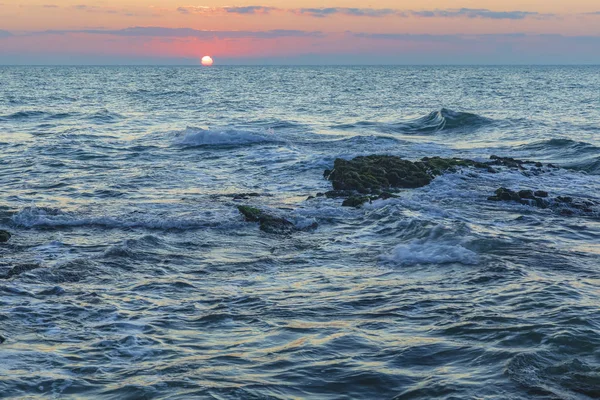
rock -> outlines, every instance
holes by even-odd
[[[1,335],[0,336],[0,344],[4,343],[6,340],[6,338]]]
[[[260,229],[268,233],[283,234],[291,233],[297,230],[297,229],[293,223],[283,218],[274,216],[266,213],[256,208],[248,206],[237,206],[238,209],[248,222],[258,222],[260,225]]]
[[[355,192],[354,191],[340,190],[333,190],[324,193],[324,196],[328,198],[343,198],[351,196],[355,194]]]
[[[263,214],[262,211],[256,208],[248,206],[239,206],[237,207],[240,213],[245,217],[246,221],[253,222],[259,222],[260,220],[261,215]]]
[[[428,185],[435,177],[447,172],[456,172],[459,168],[468,167],[480,168],[493,172],[497,172],[489,164],[466,159],[456,158],[424,157],[419,161],[413,162],[396,156],[380,155],[359,156],[351,160],[336,159],[332,170],[326,169],[323,174],[326,179],[331,180],[334,191],[352,191],[363,194],[378,194],[389,189],[416,188]],[[342,197],[347,197],[354,194],[349,194]]]
[[[378,155],[356,157],[350,161],[338,158],[334,162],[333,171],[326,170],[324,176],[331,181],[334,190],[354,191],[365,194],[371,193],[375,190],[385,190],[391,188],[417,188],[429,184],[433,178],[427,171],[423,163],[416,163],[394,156]]]
[[[17,276],[24,273],[41,267],[39,264],[21,264],[13,267],[5,274],[2,276],[0,276],[0,279],[9,279],[15,276]]]
[[[495,191],[495,195],[487,198],[491,201],[514,201],[526,205],[534,206],[543,209],[550,208],[558,212],[562,215],[569,216],[579,213],[596,214],[599,207],[600,203],[589,199],[573,199],[572,197],[560,196],[549,200],[547,192],[539,190],[535,191],[529,190],[523,190],[516,192],[506,188],[500,188]]]
[[[4,230],[0,230],[0,243],[3,243],[8,242],[8,241],[11,237],[12,236],[9,232]]]
[[[522,190],[518,192],[520,198],[523,199],[533,199],[535,198],[534,193],[532,190]]]
[[[307,200],[311,200],[315,198],[314,196],[310,195],[309,195],[306,200],[309,201]]]
[[[250,197],[258,197],[263,196],[259,193],[252,192],[250,193],[238,193],[230,195],[231,197],[232,195],[233,200],[244,200],[249,198]]]
[[[496,197],[503,201],[520,201],[521,198],[518,193],[509,189],[502,187],[495,191]]]
[[[485,169],[491,168],[487,164],[465,159],[455,158],[426,157],[425,157],[421,161],[425,167],[427,171],[433,176],[438,176],[446,172],[455,172],[460,167],[473,167]]]
[[[371,200],[371,198],[366,196],[352,196],[343,201],[342,206],[345,207],[351,207],[360,208],[364,203],[372,201]]]
[[[564,196],[558,196],[556,199],[556,201],[564,203],[572,203],[573,201],[574,200],[570,197]]]
[[[509,167],[508,168],[524,169],[523,164],[535,164],[535,162],[529,161],[525,161],[516,159],[509,157],[501,157],[494,155],[490,156],[490,158],[492,161],[487,164]]]

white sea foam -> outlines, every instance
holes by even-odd
[[[82,215],[72,212],[64,212],[55,208],[35,207],[26,207],[12,217],[12,222],[16,225],[28,228],[45,227],[64,227],[97,226],[107,228],[136,228],[159,229],[197,229],[215,226],[220,222],[229,219],[227,215],[208,215],[204,214],[200,216],[192,213],[170,217],[165,217],[157,215],[139,214],[116,217],[103,215],[99,216],[87,215]]]
[[[188,127],[176,136],[175,143],[179,145],[188,146],[233,145],[238,145],[258,143],[271,142],[277,141],[273,133],[264,132],[262,133],[226,128],[228,129],[207,129]]]

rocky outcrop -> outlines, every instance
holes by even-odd
[[[357,157],[351,160],[335,159],[333,170],[326,170],[323,175],[332,182],[333,189],[338,191],[343,190],[355,191],[359,193],[366,194],[391,188],[418,188],[431,183],[432,177],[423,167],[409,161],[394,156],[376,155],[371,156]]]
[[[456,172],[459,168],[470,167],[484,169],[489,172],[496,172],[489,164],[466,159],[454,158],[427,157],[415,162],[403,159],[397,156],[379,155],[357,157],[351,160],[336,159],[332,170],[324,170],[324,177],[332,182],[334,191],[325,193],[327,197],[347,197],[353,193],[368,194],[378,194],[385,191],[408,188],[417,188],[428,185],[435,177],[447,172]]]
[[[359,208],[364,203],[380,199],[386,199],[397,196],[391,192],[399,189],[416,188],[428,185],[435,177],[447,172],[457,172],[459,168],[470,167],[484,169],[489,172],[496,172],[489,164],[466,159],[456,158],[427,157],[414,162],[396,156],[382,155],[359,156],[351,160],[335,159],[333,169],[324,171],[324,177],[332,182],[333,190],[323,194],[319,193],[316,196],[323,195],[329,198],[344,198],[343,206]]]

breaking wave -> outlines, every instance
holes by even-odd
[[[273,134],[267,133],[260,133],[229,128],[223,129],[206,129],[189,127],[176,135],[175,144],[183,146],[188,146],[192,147],[199,146],[231,146],[273,142],[277,142]]]

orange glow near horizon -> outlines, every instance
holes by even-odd
[[[0,53],[33,55],[41,53],[55,54],[102,54],[162,57],[182,57],[198,60],[207,53],[221,58],[252,57],[286,57],[290,55],[352,53],[359,51],[392,51],[394,55],[401,49],[409,48],[419,52],[444,50],[442,38],[426,40],[428,36],[448,36],[446,47],[460,46],[452,41],[458,36],[488,37],[492,35],[557,35],[561,37],[581,36],[581,42],[573,45],[574,50],[598,54],[598,45],[591,43],[589,38],[600,37],[600,4],[595,0],[573,0],[567,4],[561,0],[430,0],[426,5],[420,0],[374,0],[365,6],[363,0],[290,0],[286,2],[271,0],[238,0],[233,2],[222,0],[204,0],[200,3],[177,0],[108,0],[87,4],[79,0],[23,0],[19,2],[0,2]],[[500,47],[508,45],[503,40],[486,44]],[[474,41],[473,48],[486,47]],[[409,35],[417,36],[412,41]]]

